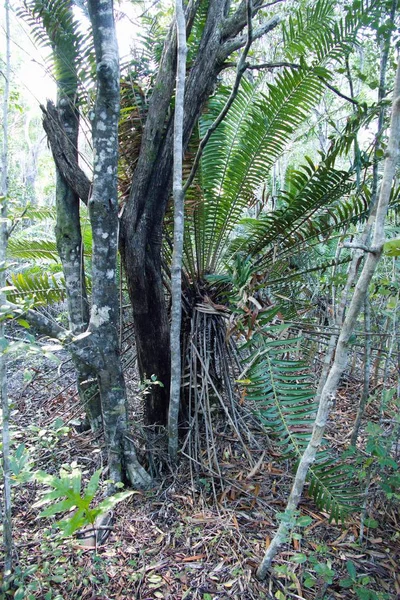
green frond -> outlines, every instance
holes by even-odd
[[[301,7],[290,16],[287,23],[283,25],[284,49],[284,56],[291,60],[297,59],[304,60],[309,64],[327,65],[332,60],[341,60],[352,48],[356,41],[358,31],[365,22],[365,17],[369,10],[368,3],[360,2],[358,7],[347,11],[344,16],[339,18],[335,13],[336,3],[331,0],[318,0],[306,8]]]
[[[249,366],[246,372],[246,378],[251,382],[246,385],[246,400],[253,402],[262,423],[281,449],[283,458],[291,458],[298,462],[309,442],[317,409],[306,364],[291,357],[296,355],[299,339],[295,338],[272,340],[264,337],[269,329],[265,329],[250,343],[258,349],[249,356],[247,362]],[[328,511],[331,519],[342,521],[348,513],[357,509],[360,502],[360,495],[351,482],[353,471],[340,461],[335,460],[327,454],[327,450],[323,449],[318,453],[316,462],[310,470],[308,478],[310,482],[309,492],[320,509]]]
[[[205,149],[201,163],[199,179],[204,198],[199,202],[187,228],[186,242],[192,244],[191,255],[196,256],[200,276],[208,272],[217,272],[223,261],[231,235],[259,190],[268,178],[272,166],[284,151],[291,138],[324,93],[324,80],[332,77],[327,67],[333,62],[342,59],[355,43],[357,32],[362,24],[365,10],[363,3],[354,14],[348,12],[342,20],[334,15],[334,3],[330,0],[320,0],[309,7],[304,15],[301,11],[291,18],[284,34],[289,54],[295,51],[300,54],[301,67],[295,71],[287,69],[277,74],[273,83],[268,85],[268,92],[262,92],[262,79],[254,85],[244,79],[237,96],[226,118],[213,134]],[[201,119],[200,132],[201,138],[226,101],[228,91],[224,88],[209,103],[208,111]],[[292,232],[294,239],[308,234],[297,229]],[[332,202],[338,199],[334,182]],[[350,189],[342,185],[341,194],[346,194]],[[354,136],[355,125],[347,138]],[[336,147],[336,156],[343,148]],[[321,214],[319,223],[322,228],[323,219]],[[282,227],[288,226],[283,219]],[[307,53],[307,60],[302,58]]]
[[[259,88],[245,81],[232,107],[224,127],[214,133],[204,153],[201,168],[205,200],[195,217],[197,224],[202,230],[201,248],[206,257],[205,270],[215,271],[226,248],[226,242],[230,234],[240,219],[250,199],[266,179],[271,167],[283,151],[290,137],[320,97],[323,89],[323,83],[307,70],[292,72],[287,70],[278,76],[276,82],[269,86],[269,95],[259,92]]]
[[[352,481],[354,478],[354,468],[338,459],[339,460],[330,459],[325,457],[311,467],[308,474],[308,478],[309,484],[308,493],[314,500],[317,506],[327,511],[330,516],[330,520],[334,520],[338,523],[344,521],[348,515],[360,509],[362,502],[362,498],[361,491],[356,487]]]
[[[63,276],[57,276],[50,273],[34,273],[25,272],[11,275],[11,279],[10,284],[16,289],[8,292],[7,296],[11,302],[15,302],[30,297],[34,299],[35,303],[44,304],[49,304],[61,302],[65,299],[65,288]]]
[[[55,221],[56,216],[56,212],[55,208],[49,207],[41,207],[28,205],[27,207],[23,208],[19,208],[10,214],[13,220],[28,220],[43,221],[49,219]]]
[[[324,44],[326,46],[330,37],[334,21],[334,3],[330,0],[319,0],[311,6],[304,8],[303,6],[290,16],[286,24],[282,25],[284,44],[284,53],[290,60],[307,52],[314,52]]]
[[[258,344],[260,348],[247,359],[251,366],[245,376],[252,382],[247,387],[247,398],[255,403],[262,422],[267,430],[273,431],[277,436],[278,443],[283,449],[284,453],[294,454],[299,456],[307,443],[311,430],[316,411],[314,399],[314,393],[310,386],[310,379],[305,365],[302,361],[284,359],[285,354],[293,351],[297,346],[299,340],[295,339],[271,341],[260,339]]]
[[[355,197],[353,202],[348,199],[343,201],[343,197],[349,194],[354,186],[349,172],[336,170],[323,164],[315,166],[310,160],[296,170],[290,171],[286,183],[287,190],[281,191],[276,202],[281,207],[271,212],[262,213],[255,219],[244,219],[240,221],[245,233],[237,238],[230,244],[230,252],[235,253],[240,250],[255,257],[261,257],[258,263],[270,262],[272,253],[277,257],[281,257],[287,248],[291,249],[300,243],[324,233],[326,235],[329,231],[329,222],[335,228],[366,209],[359,197]]]
[[[38,46],[51,48],[49,63],[55,68],[55,76],[66,94],[75,93],[77,85],[79,80],[85,84],[89,80],[91,57],[93,57],[93,46],[91,32],[83,30],[80,23],[75,17],[69,0],[23,0],[23,7],[18,8],[16,12],[28,25],[34,41]]]
[[[196,56],[198,51],[207,17],[210,1],[208,0],[202,0],[199,4],[194,20],[191,31],[191,33],[188,39],[188,48],[187,61],[190,65],[194,60]]]
[[[15,238],[11,237],[8,243],[8,254],[9,258],[24,260],[37,260],[39,259],[48,262],[58,262],[59,260],[55,241],[20,238]]]

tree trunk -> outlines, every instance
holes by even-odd
[[[175,19],[178,42],[177,49],[177,62],[176,95],[174,123],[173,162],[174,228],[174,234],[173,253],[171,271],[171,339],[170,343],[171,357],[171,375],[170,398],[168,421],[168,444],[170,458],[175,462],[177,458],[178,442],[178,421],[181,387],[181,334],[182,300],[182,265],[184,230],[184,204],[183,175],[183,126],[186,62],[187,48],[185,18],[183,9],[182,0],[176,0],[175,7]]]
[[[93,239],[92,280],[93,284],[91,313],[89,327],[88,353],[89,357],[87,364],[95,366],[97,372],[103,412],[104,426],[109,461],[110,479],[116,482],[122,481],[125,465],[132,484],[136,487],[147,487],[151,479],[137,461],[135,451],[127,435],[127,399],[119,352],[118,323],[118,290],[116,282],[118,225],[117,177],[118,157],[119,85],[119,61],[114,22],[112,0],[103,0],[100,5],[97,0],[89,0],[88,4],[92,27],[96,56],[97,90],[93,122],[94,172],[92,195],[89,202],[89,210]]]
[[[161,248],[163,221],[171,191],[173,155],[173,118],[170,114],[170,108],[173,97],[176,68],[176,32],[172,27],[163,49],[164,50],[157,78],[149,105],[138,163],[133,177],[130,197],[121,219],[121,235],[120,248],[126,273],[128,288],[133,310],[139,367],[141,377],[155,375],[165,387],[156,386],[146,399],[145,416],[148,424],[165,425],[167,420],[170,382],[170,353],[169,324],[162,281],[161,264]],[[215,87],[218,75],[224,67],[224,62],[229,55],[246,44],[247,38],[239,35],[247,23],[246,3],[241,3],[235,13],[228,16],[230,0],[210,0],[207,17],[199,47],[191,69],[187,75],[184,108],[183,135],[183,152],[187,147],[191,134],[206,102]],[[198,2],[193,0],[186,8],[186,34],[188,38]],[[261,26],[254,32],[253,39],[257,39],[280,23],[277,17]],[[262,5],[260,0],[253,2],[252,15],[256,14]]]
[[[70,328],[73,333],[78,334],[86,330],[89,320],[89,307],[86,290],[85,278],[83,245],[80,222],[79,197],[70,187],[56,166],[56,210],[57,214],[56,235],[57,247],[64,274]],[[80,400],[85,412],[90,427],[93,432],[102,428],[102,416],[100,396],[97,383],[96,374],[86,365],[79,361],[73,360],[77,375],[77,383]],[[64,133],[77,159],[77,152],[79,125],[79,112],[74,108],[75,96],[69,97],[64,95],[61,86],[58,102],[58,112]]]
[[[70,329],[75,335],[85,331],[89,322],[89,307],[86,290],[85,277],[83,244],[81,232],[79,196],[66,179],[56,159],[56,206],[57,222],[55,232],[58,252],[61,262],[65,281]],[[68,155],[70,164],[78,164],[79,112],[77,108],[77,98],[78,80],[76,62],[76,53],[72,33],[67,30],[63,36],[58,36],[53,43],[57,77],[57,109],[48,103],[49,114],[45,112],[45,116],[50,117],[59,127],[58,135],[63,146],[63,153]],[[81,361],[74,360],[79,396],[91,429],[95,431],[102,428],[102,419],[101,402],[95,373]],[[68,10],[72,13],[72,3],[68,2]]]

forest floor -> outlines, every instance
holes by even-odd
[[[387,499],[378,489],[372,472],[365,511],[367,525],[360,541],[360,513],[352,515],[343,526],[330,523],[328,514],[321,512],[306,493],[300,507],[300,515],[306,518],[278,555],[269,579],[262,583],[256,580],[254,573],[277,526],[277,514],[283,511],[293,476],[292,468],[275,450],[252,449],[252,468],[234,437],[222,425],[215,433],[222,452],[222,480],[214,480],[208,472],[196,473],[195,465],[183,456],[178,472],[157,477],[152,491],[136,493],[116,506],[110,533],[105,542],[91,549],[75,537],[63,539],[55,526],[55,518],[39,518],[40,508],[33,506],[40,498],[41,485],[33,481],[13,487],[13,521],[16,561],[13,592],[3,593],[5,598],[57,600],[77,599],[90,600],[160,599],[173,600],[256,600],[265,598],[318,600],[359,598],[367,600],[400,598],[400,523],[399,504]],[[22,441],[34,461],[34,468],[57,474],[62,465],[75,463],[82,469],[84,481],[99,467],[106,476],[101,438],[89,433],[78,433],[70,422],[81,414],[75,391],[72,364],[68,360],[55,367],[53,363],[38,358],[31,381],[23,383],[23,364],[16,365],[10,380],[10,394],[13,404],[13,430],[14,450]],[[340,390],[327,434],[328,443],[338,451],[347,446],[361,385],[351,380]],[[131,401],[139,394],[132,372]],[[372,405],[368,408],[366,418],[373,421],[377,414]]]

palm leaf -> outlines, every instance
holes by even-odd
[[[272,212],[261,213],[257,219],[246,218],[239,221],[245,233],[237,237],[230,245],[229,253],[242,251],[254,257],[263,256],[257,262],[259,267],[263,264],[270,263],[272,253],[275,261],[291,251],[299,245],[322,234],[327,235],[332,228],[336,228],[343,222],[363,213],[366,207],[359,195],[343,201],[343,196],[348,195],[354,187],[350,172],[336,170],[323,164],[315,166],[310,160],[298,169],[290,172],[286,185],[290,191],[281,191],[275,203],[281,207]]]
[[[290,457],[298,461],[301,457],[309,441],[317,409],[305,362],[286,357],[295,353],[299,342],[299,338],[269,340],[265,336],[268,331],[264,329],[251,343],[252,347],[258,346],[257,350],[249,356],[246,377],[250,382],[246,387],[248,401],[254,402],[261,421],[280,447],[284,458]],[[323,449],[318,453],[316,464],[310,469],[308,477],[310,483],[309,492],[320,509],[328,511],[332,520],[341,521],[351,512],[360,507],[360,493],[352,484],[352,469],[339,460],[335,460]]]
[[[32,297],[36,304],[49,304],[61,302],[65,299],[65,286],[63,277],[48,273],[33,273],[25,272],[11,275],[11,284],[15,289],[8,292],[7,296],[10,301],[17,302],[28,297]]]
[[[55,241],[47,240],[16,238],[11,238],[8,243],[8,254],[10,258],[22,260],[37,260],[39,259],[48,262],[58,262],[59,260],[57,249]]]
[[[290,59],[303,55],[307,52],[313,52],[317,49],[322,50],[322,46],[328,44],[334,22],[334,6],[331,0],[319,0],[311,7],[303,7],[288,18],[287,22],[282,25],[285,56]]]
[[[284,33],[286,41],[312,57],[309,65],[302,58],[300,67],[297,71],[285,70],[276,76],[274,83],[268,85],[267,93],[261,91],[261,81],[252,84],[245,80],[223,124],[213,133],[203,155],[201,167],[201,182],[205,198],[194,215],[191,234],[188,238],[195,246],[195,252],[203,255],[196,260],[202,266],[202,272],[214,272],[219,268],[227,246],[227,241],[257,191],[267,178],[273,164],[283,152],[291,137],[321,97],[324,89],[324,79],[331,78],[327,67],[334,61],[341,60],[355,42],[357,31],[361,24],[363,12],[361,8],[354,17],[347,16],[332,27],[332,2],[325,1],[316,3],[309,11],[306,19],[298,18],[295,26],[293,21],[289,32]],[[201,136],[226,99],[226,89],[220,95],[214,98],[200,126]],[[305,39],[313,23],[321,20],[325,36],[311,36],[306,45],[298,40]]]
[[[34,42],[39,46],[52,49],[47,61],[55,71],[55,75],[66,94],[70,92],[75,93],[78,80],[85,88],[91,80],[94,62],[93,58],[94,54],[91,31],[84,30],[71,9],[71,2],[67,0],[24,0],[21,7],[16,10],[18,16],[25,20],[29,26]]]

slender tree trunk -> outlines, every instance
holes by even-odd
[[[119,352],[118,323],[118,290],[116,282],[118,231],[117,171],[118,163],[118,126],[120,102],[119,91],[119,58],[115,31],[112,0],[89,0],[88,4],[92,27],[96,57],[97,91],[93,122],[94,174],[92,195],[89,201],[89,211],[93,237],[92,306],[88,331],[93,352],[92,362],[96,365],[102,404],[105,434],[108,451],[110,477],[115,483],[123,480],[125,466],[132,484],[137,487],[147,487],[150,482],[149,476],[137,461],[135,450],[127,434],[127,399]]]
[[[6,583],[11,573],[13,547],[12,534],[11,492],[10,469],[10,431],[9,427],[10,415],[7,388],[7,371],[6,356],[3,352],[5,339],[4,334],[5,325],[3,319],[0,323],[0,338],[2,345],[0,356],[0,385],[2,416],[2,465],[4,492],[2,516],[3,524],[4,568],[4,580]],[[7,218],[8,172],[8,119],[10,88],[11,64],[10,39],[10,10],[9,1],[5,0],[4,6],[5,12],[6,46],[6,65],[4,75],[5,81],[3,103],[3,120],[2,129],[3,139],[1,161],[0,201],[1,205],[0,244],[0,290],[6,286],[6,257],[8,237]],[[6,302],[4,293],[0,293],[0,301],[3,306]]]
[[[61,262],[65,281],[70,329],[75,334],[79,334],[86,330],[89,322],[89,308],[85,280],[84,257],[80,220],[80,202],[78,194],[69,184],[56,159],[56,211],[57,215],[56,234],[57,247]],[[72,32],[66,30],[63,36],[57,36],[53,43],[57,77],[57,111],[50,104],[45,116],[50,115],[59,126],[59,134],[62,138],[63,148],[67,150],[71,163],[78,163],[79,112],[77,104],[78,79],[76,61],[76,52]],[[80,361],[74,360],[79,396],[92,431],[102,428],[102,419],[101,404],[96,375],[89,367]],[[68,9],[72,14],[72,0],[68,4]]]
[[[350,442],[352,446],[356,446],[358,436],[362,420],[369,395],[371,371],[371,347],[372,343],[371,336],[371,309],[369,297],[367,296],[365,300],[364,313],[364,325],[365,323],[364,331],[366,335],[364,347],[365,348],[364,357],[364,383],[361,397],[357,412],[356,418],[354,424]]]
[[[56,206],[57,216],[56,235],[57,247],[64,273],[70,328],[73,333],[78,334],[86,330],[89,320],[89,307],[86,290],[83,245],[80,222],[79,198],[65,180],[58,168],[56,168]],[[89,367],[80,361],[73,361],[76,371],[79,396],[92,432],[102,428],[102,414],[100,397],[96,375]],[[64,131],[76,156],[77,151],[79,124],[79,114],[75,107],[75,95],[69,96],[64,94],[60,85],[58,104],[58,112]]]
[[[171,274],[171,294],[172,298],[171,323],[171,338],[170,342],[171,354],[171,377],[168,433],[169,453],[172,460],[176,462],[178,445],[178,420],[180,401],[181,379],[181,345],[180,341],[181,331],[182,291],[182,264],[184,229],[184,208],[183,173],[183,121],[187,46],[186,41],[186,26],[182,0],[176,0],[175,7],[175,16],[178,42],[177,47],[177,61],[176,94],[174,124],[173,173],[174,219],[174,238]]]
[[[358,315],[365,300],[370,282],[377,266],[382,252],[384,241],[384,225],[389,203],[391,189],[399,155],[400,127],[400,62],[397,68],[395,87],[393,95],[392,113],[389,139],[384,167],[384,172],[376,212],[371,250],[367,255],[364,266],[357,283],[337,343],[334,361],[321,393],[320,402],[310,441],[300,461],[286,508],[286,513],[292,513],[296,510],[301,498],[308,470],[315,460],[317,452],[321,444],[333,399],[335,395],[340,378],[347,364],[349,339],[354,329]],[[289,530],[289,525],[282,521],[257,571],[257,577],[261,580],[265,578],[275,556],[284,542]]]

